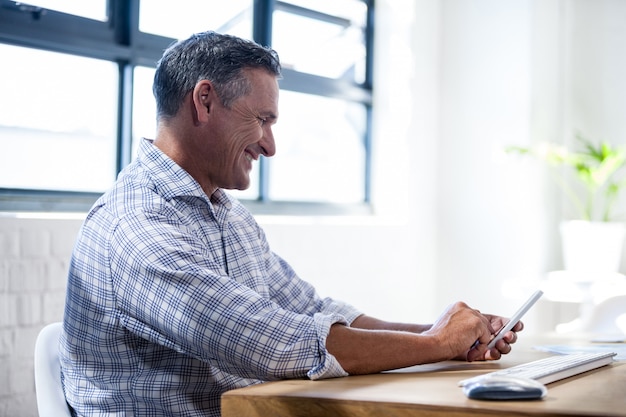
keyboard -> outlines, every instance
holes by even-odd
[[[470,383],[475,382],[480,379],[492,376],[509,376],[522,377],[532,379],[542,383],[547,384],[607,365],[611,363],[616,353],[608,352],[602,352],[600,353],[576,353],[561,355],[557,355],[526,363],[459,381],[459,386],[463,386]]]

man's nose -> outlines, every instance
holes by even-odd
[[[259,143],[262,150],[262,154],[266,157],[270,157],[274,155],[276,151],[276,147],[274,137],[271,128],[267,128],[269,129],[264,129],[264,134]]]

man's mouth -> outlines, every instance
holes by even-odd
[[[246,149],[244,152],[244,157],[245,155],[246,160],[252,163],[258,159],[258,157],[255,153],[251,151]]]

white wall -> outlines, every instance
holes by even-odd
[[[495,290],[511,279],[521,285],[526,281],[541,278],[544,272],[562,267],[557,221],[571,216],[551,178],[544,177],[541,167],[503,156],[500,152],[507,145],[523,145],[547,140],[571,144],[577,130],[593,140],[604,139],[615,144],[624,144],[626,137],[624,114],[626,105],[626,2],[613,0],[590,0],[464,1],[443,1],[443,25],[441,43],[441,101],[438,174],[438,279],[441,284],[437,296],[441,303],[450,298],[465,298],[473,304],[492,311],[510,311],[510,300],[490,300]],[[551,325],[561,318],[544,316],[536,322],[537,327]],[[623,199],[619,207],[624,221],[626,212]]]
[[[511,313],[520,301],[501,294],[502,287],[509,279],[522,284],[561,264],[556,224],[561,215],[560,202],[552,186],[533,165],[514,162],[501,154],[503,146],[547,139],[570,141],[573,128],[618,143],[624,143],[626,126],[623,122],[626,97],[626,1],[610,0],[377,0],[374,147],[374,196],[377,215],[371,218],[312,218],[260,217],[274,250],[290,261],[301,275],[318,286],[319,292],[349,301],[374,315],[396,320],[433,321],[443,307],[459,298],[484,311]],[[36,416],[32,372],[32,348],[36,334],[43,324],[61,319],[67,262],[81,218],[72,219],[0,217],[0,416]],[[560,320],[560,309],[544,302],[527,317],[527,332],[545,330]]]
[[[545,242],[543,238],[544,223],[541,212],[541,189],[537,187],[537,178],[527,178],[518,167],[510,165],[502,151],[506,145],[528,145],[531,139],[533,75],[532,45],[534,1],[446,1],[443,6],[444,21],[441,40],[442,56],[441,108],[439,146],[437,203],[439,207],[438,226],[439,244],[438,249],[439,259],[437,272],[440,284],[437,296],[442,304],[449,299],[464,299],[482,310],[504,312],[511,311],[511,300],[500,297],[500,290],[505,280],[536,276],[544,267]]]
[[[626,34],[626,2],[619,0],[605,0],[599,1],[577,0],[567,3],[564,12],[566,16],[565,34],[569,39],[565,55],[566,87],[566,128],[570,130],[580,130],[588,136],[622,144],[626,143],[626,124],[624,120],[626,109]]]

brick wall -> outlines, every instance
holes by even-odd
[[[79,216],[48,219],[36,218],[24,218],[0,215],[0,416],[15,417],[37,417],[34,383],[33,360],[34,342],[39,331],[45,324],[62,320],[65,296],[66,278],[69,260],[74,241],[82,220]]]

